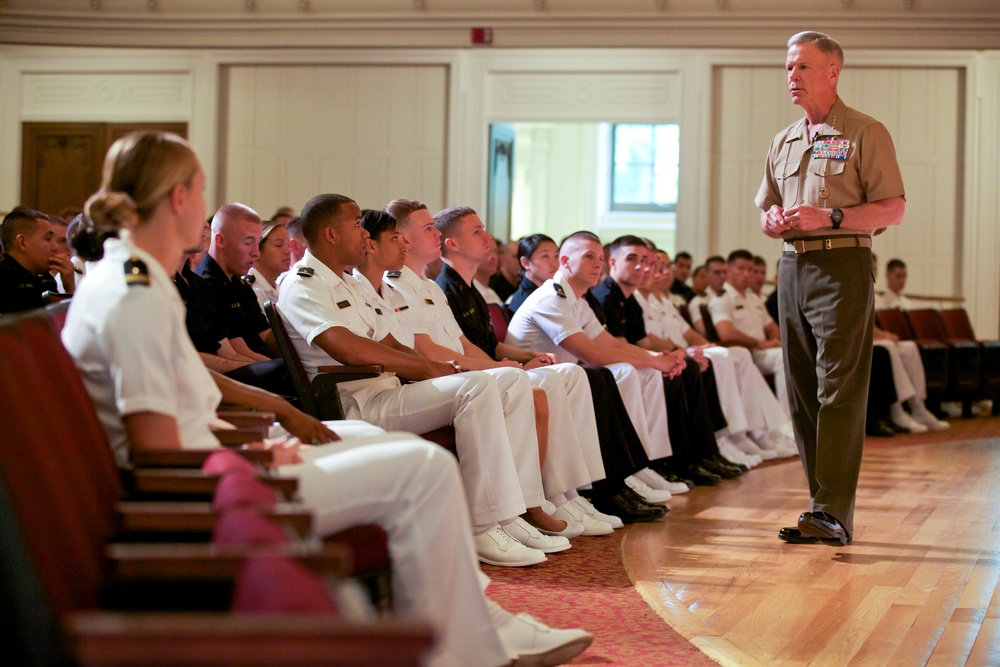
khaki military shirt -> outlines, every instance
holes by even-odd
[[[810,140],[807,119],[800,119],[778,134],[772,142],[767,158],[764,178],[755,199],[756,205],[766,212],[774,204],[786,208],[802,204],[826,208],[844,208],[904,195],[904,189],[892,140],[886,128],[876,120],[850,108],[838,97],[823,125]],[[857,230],[832,230],[832,221],[830,227],[811,231],[791,230],[782,235],[786,238],[800,238],[808,236],[857,235]]]

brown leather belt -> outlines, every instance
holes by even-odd
[[[871,237],[866,235],[845,235],[832,237],[806,238],[787,240],[783,242],[783,252],[799,254],[814,251],[861,247],[872,248],[872,242]]]

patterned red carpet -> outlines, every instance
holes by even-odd
[[[575,665],[617,665],[633,667],[690,666],[712,666],[716,664],[675,632],[649,607],[630,582],[623,565],[621,543],[627,527],[609,536],[577,538],[569,551],[550,555],[546,564],[528,568],[504,568],[483,566],[483,570],[493,581],[487,591],[490,597],[512,612],[526,611],[553,627],[581,627],[594,634],[595,640],[591,647],[571,663]]]

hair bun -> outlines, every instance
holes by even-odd
[[[120,229],[134,226],[138,220],[136,204],[130,196],[122,192],[112,192],[100,190],[87,200],[84,209],[84,218],[88,228],[93,231],[100,233],[111,232],[117,233]]]

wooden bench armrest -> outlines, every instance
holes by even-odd
[[[333,365],[323,366],[317,368],[318,372],[328,374],[357,374],[362,376],[367,375],[375,376],[383,372],[383,365],[363,365],[355,366]]]
[[[124,533],[212,533],[219,514],[206,502],[174,502],[120,501],[116,507],[121,529]],[[293,503],[280,503],[272,508],[264,508],[257,510],[282,525],[292,528],[301,536],[310,536],[312,529],[312,513]]]
[[[130,461],[136,468],[201,468],[207,458],[217,450],[211,449],[182,450],[133,450],[130,454]],[[273,466],[273,452],[262,449],[248,449],[233,449],[249,461],[268,467]]]
[[[263,441],[267,437],[268,433],[269,427],[259,428],[213,429],[212,433],[224,447],[238,447],[244,444]]]
[[[265,412],[248,409],[221,409],[216,412],[220,418],[238,428],[261,428],[268,429],[276,420],[276,415],[272,412]]]
[[[204,498],[211,498],[214,493],[219,477],[202,474],[200,470],[162,468],[149,468],[132,470],[126,483],[135,500],[145,496],[170,496]],[[274,477],[262,474],[258,479],[281,493],[285,500],[293,500],[298,488],[298,478]]]
[[[421,657],[433,644],[433,635],[429,625],[410,622],[357,623],[333,617],[310,614],[278,614],[244,615],[209,613],[143,613],[75,612],[66,619],[63,625],[78,664],[84,667],[120,667],[157,664],[162,665],[200,664],[208,666],[250,664],[265,666],[336,664],[365,665],[422,665]]]
[[[112,543],[107,545],[105,551],[112,563],[116,584],[138,581],[230,581],[235,579],[244,561],[251,556],[269,556],[291,558],[325,575],[348,576],[351,570],[352,554],[349,546],[310,542],[268,545],[227,546],[221,547],[206,543]]]

